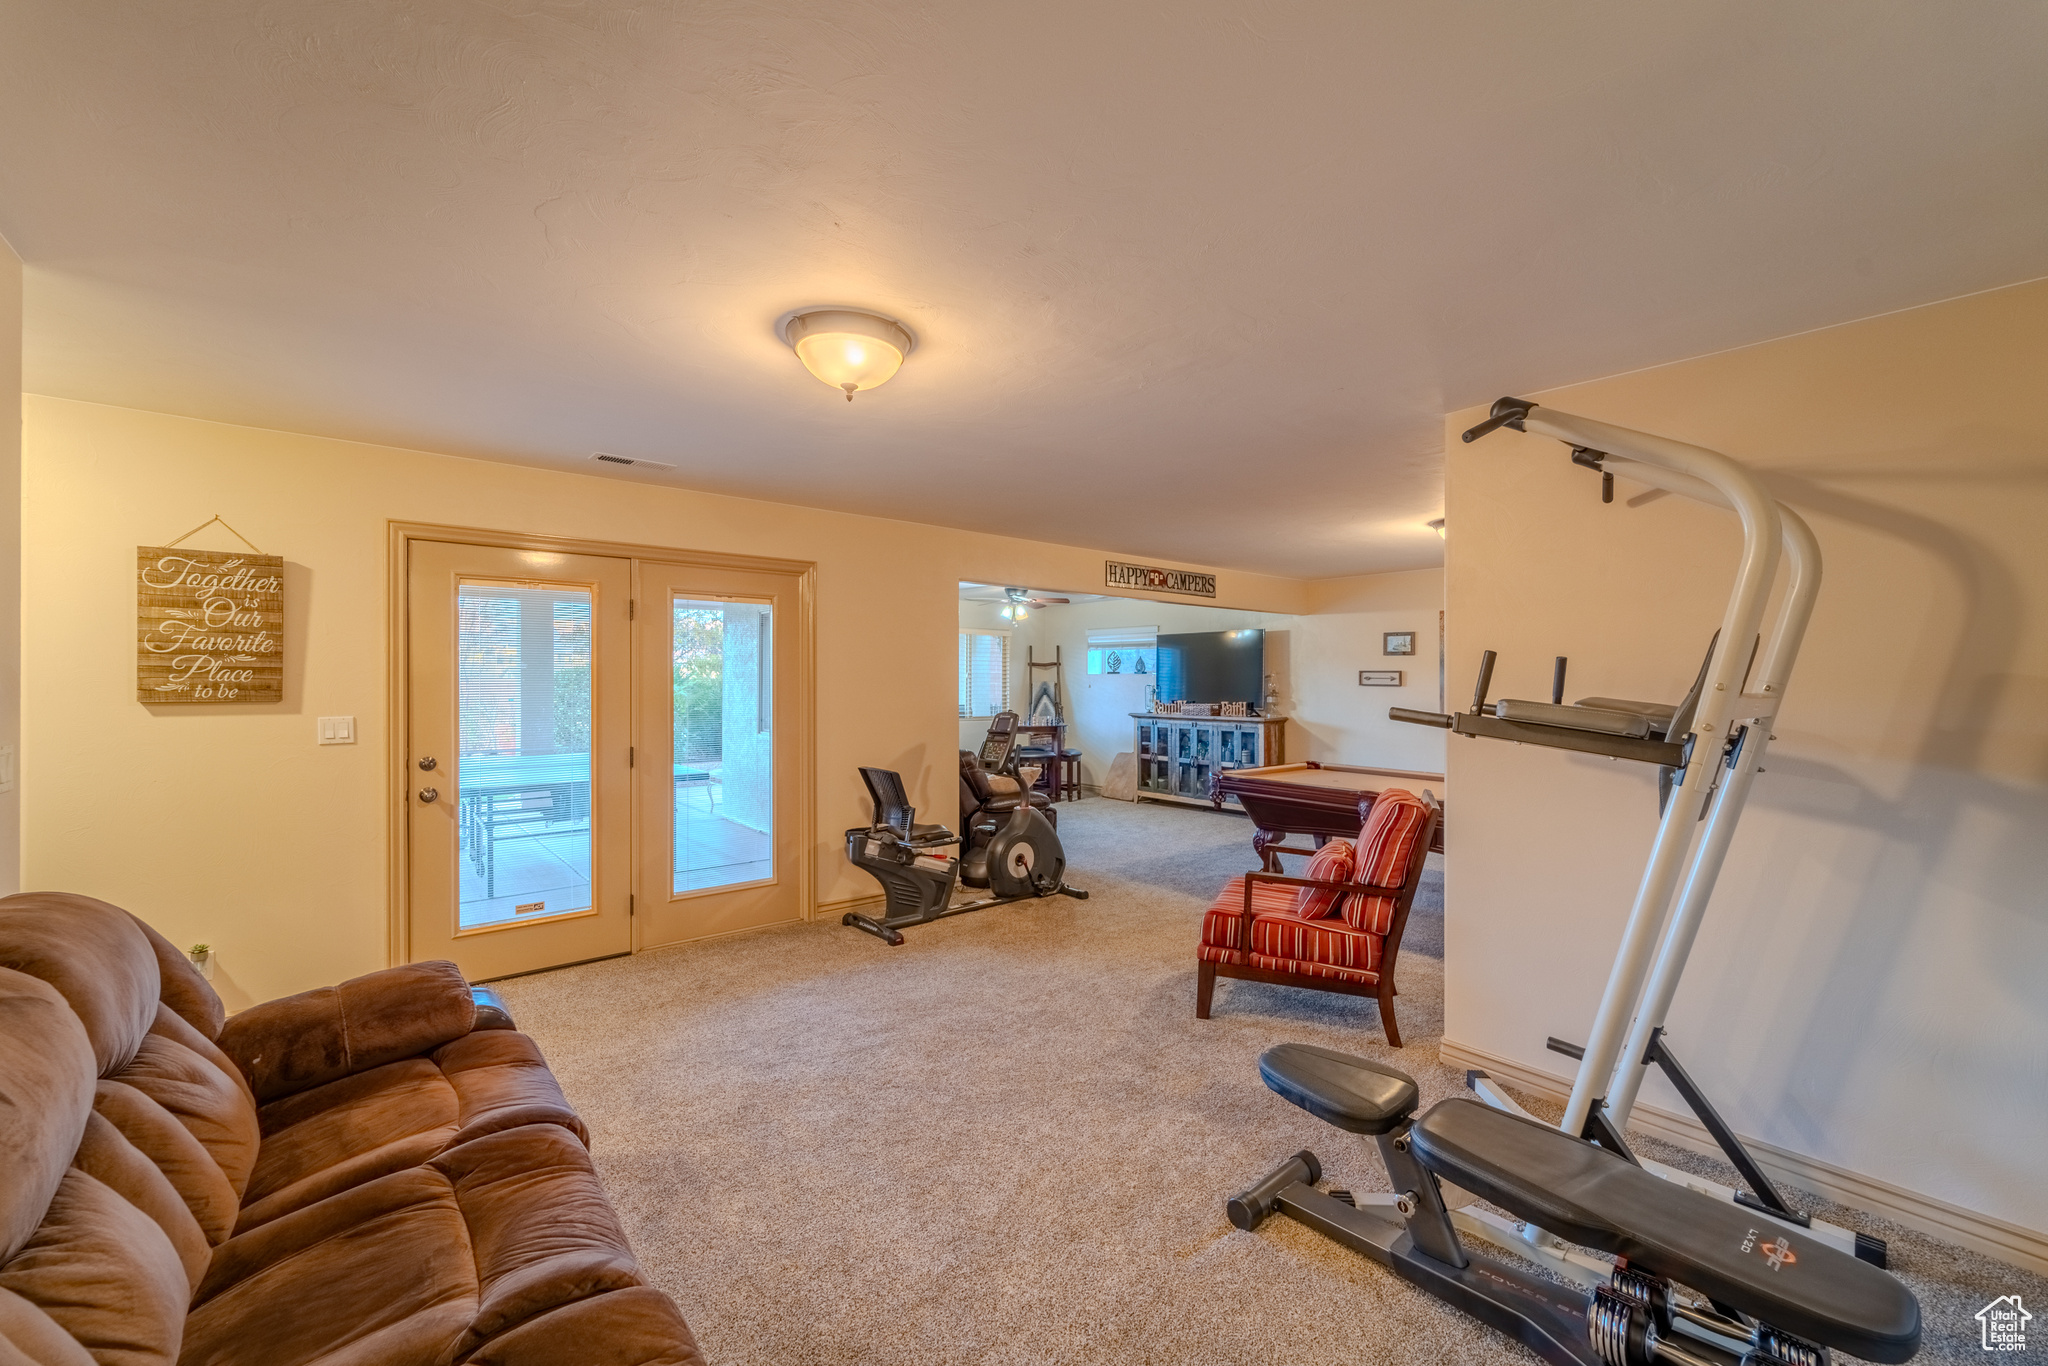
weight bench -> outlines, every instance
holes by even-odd
[[[1419,1094],[1411,1077],[1364,1059],[1305,1044],[1271,1048],[1260,1059],[1261,1076],[1276,1094],[1341,1129],[1375,1138],[1397,1193],[1387,1207],[1319,1191],[1320,1165],[1310,1152],[1299,1153],[1227,1207],[1233,1224],[1250,1230],[1272,1212],[1286,1212],[1526,1343],[1558,1366],[1661,1366],[1668,1362],[1823,1364],[1822,1346],[1884,1364],[1907,1361],[1920,1345],[1921,1325],[1918,1303],[1902,1284],[1876,1267],[1743,1208],[1656,1177],[1615,1152],[1469,1098],[1447,1099],[1413,1120]],[[1485,1199],[1543,1231],[1618,1259],[1608,1277],[1581,1301],[1560,1284],[1471,1252],[1459,1240],[1460,1229],[1498,1241],[1471,1217],[1454,1217],[1443,1197],[1443,1182]],[[1678,1292],[1673,1283],[1707,1297],[1704,1305]]]

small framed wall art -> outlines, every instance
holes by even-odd
[[[1416,652],[1414,631],[1383,632],[1383,654],[1390,656],[1413,656]]]
[[[1403,672],[1398,670],[1391,671],[1359,671],[1359,686],[1378,687],[1399,687],[1403,685]]]

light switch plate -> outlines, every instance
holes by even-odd
[[[0,793],[14,792],[16,780],[15,763],[16,752],[13,745],[0,745]]]
[[[355,718],[351,716],[319,717],[318,724],[318,743],[323,745],[334,744],[355,744]]]

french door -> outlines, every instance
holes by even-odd
[[[452,958],[473,981],[627,952],[631,950],[631,560],[418,540],[411,544],[408,571],[410,786],[411,959]]]
[[[636,623],[639,639],[635,787],[638,811],[637,902],[642,945],[697,938],[803,917],[801,832],[790,799],[799,789],[798,759],[807,749],[798,730],[808,719],[796,705],[796,576],[643,561],[639,565]]]
[[[589,555],[412,538],[404,542],[407,662],[405,669],[406,958],[452,958],[473,981],[510,975],[788,920],[806,914],[804,782],[809,745],[800,573],[697,567],[625,556]]]

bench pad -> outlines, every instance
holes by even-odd
[[[1393,1130],[1411,1114],[1420,1100],[1414,1081],[1401,1072],[1346,1053],[1310,1045],[1291,1043],[1269,1048],[1259,1059],[1260,1075],[1274,1093],[1332,1125],[1354,1133],[1377,1135]]]
[[[1431,1172],[1571,1241],[1629,1259],[1630,1263],[1680,1282],[1791,1333],[1881,1364],[1907,1361],[1918,1348],[1922,1326],[1917,1300],[1891,1275],[1761,1215],[1650,1174],[1625,1159],[1545,1125],[1457,1097],[1434,1106],[1412,1129],[1413,1152]]]
[[[1640,713],[1578,705],[1570,706],[1504,698],[1495,704],[1494,713],[1499,719],[1636,738],[1645,738],[1651,733],[1651,719]]]

